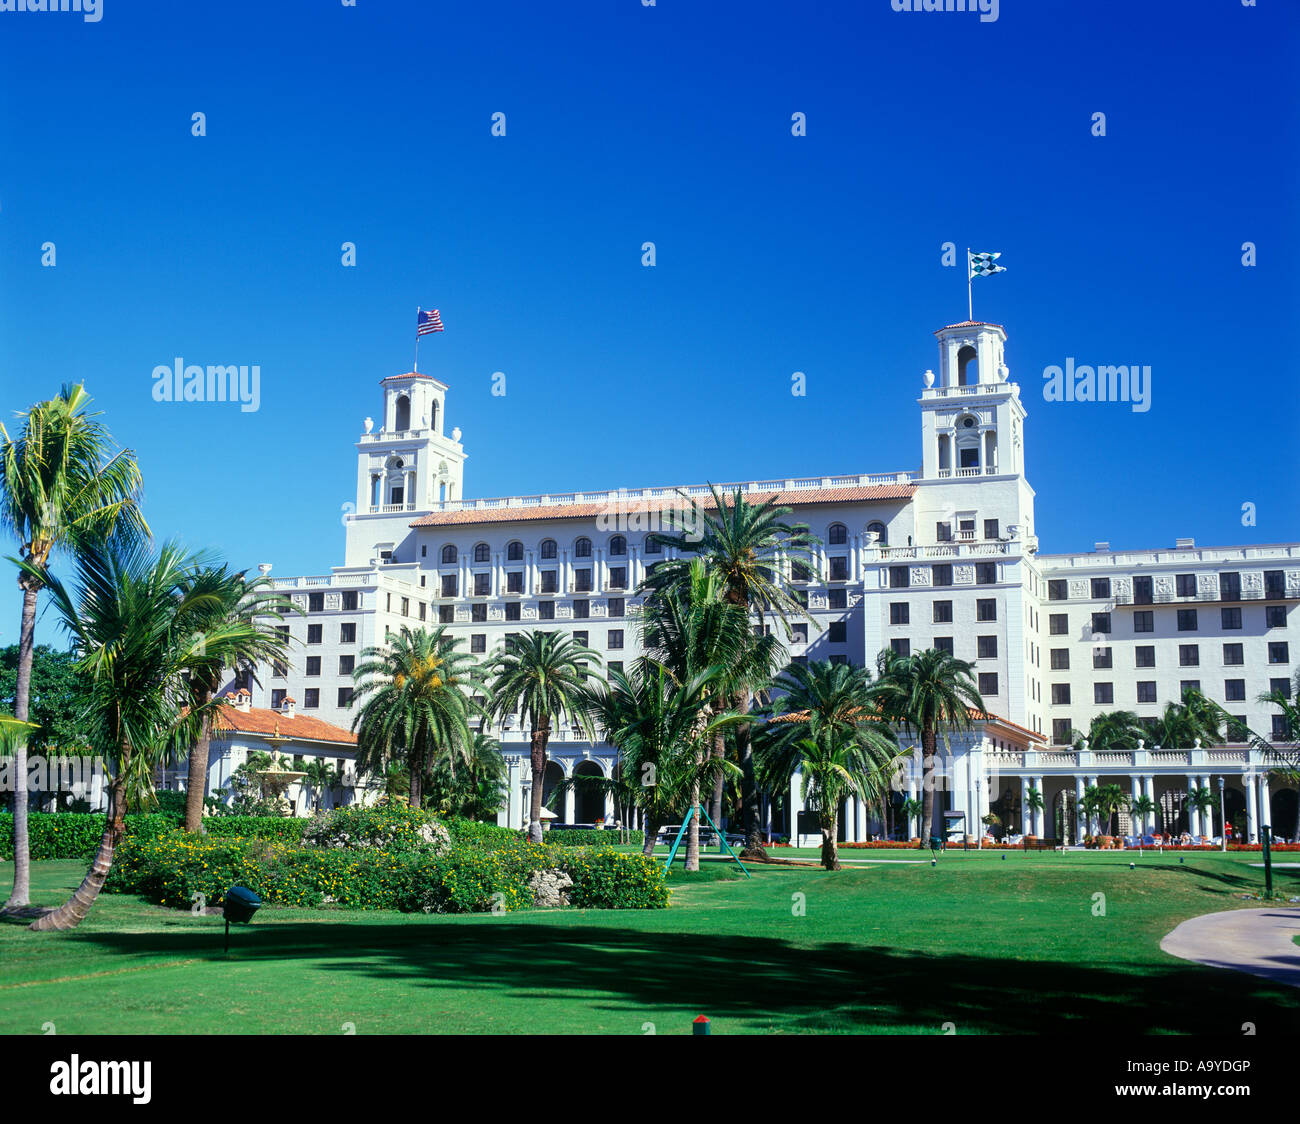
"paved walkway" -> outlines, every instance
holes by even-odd
[[[1300,909],[1273,906],[1265,908],[1233,910],[1195,917],[1182,923],[1161,941],[1161,949],[1175,956],[1213,966],[1238,970],[1291,986],[1300,987],[1300,945],[1295,944],[1293,938],[1300,934]]]

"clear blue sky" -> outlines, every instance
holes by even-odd
[[[195,5],[108,0],[98,24],[74,14],[0,13],[0,412],[5,417],[83,378],[116,437],[139,453],[154,532],[286,575],[324,572],[342,559],[341,505],[354,500],[354,440],[378,404],[378,379],[410,369],[416,305],[440,308],[447,331],[423,340],[420,366],[451,384],[447,421],[464,429],[468,496],[917,467],[920,373],[937,362],[932,330],[966,316],[964,269],[940,267],[940,244],[1001,251],[1009,272],[975,282],[975,316],[1007,325],[1009,365],[1028,405],[1027,450],[1043,550],[1169,545],[1181,534],[1205,543],[1296,540],[1299,137],[1294,79],[1300,6],[1289,0],[1133,4],[1127,0],[1003,0],[995,23],[962,13],[894,13],[888,0],[808,4],[697,0],[436,4],[286,0]],[[1153,408],[1044,403],[1041,371],[1072,356],[1079,362],[1150,364]],[[153,402],[151,370],[179,355],[189,362],[261,365],[261,408]],[[0,645],[16,639],[17,589],[0,601]],[[807,373],[807,397],[790,396],[791,372]],[[1258,266],[1241,267],[1242,242],[1258,244]],[[342,242],[357,244],[357,267],[340,265]],[[507,396],[490,395],[492,372],[507,373]],[[639,264],[645,240],[657,243],[656,268]],[[790,136],[793,112],[807,114],[807,137]],[[1257,527],[1240,525],[1245,501],[1258,504]],[[192,113],[206,113],[207,137],[191,136]],[[489,135],[496,111],[507,114],[507,137]],[[1106,113],[1106,137],[1090,135],[1095,111]],[[56,267],[40,265],[45,241],[56,243]]]

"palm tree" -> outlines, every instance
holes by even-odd
[[[314,757],[303,766],[304,778],[308,786],[315,790],[316,795],[314,809],[319,813],[325,793],[339,786],[342,782],[342,770],[334,766],[325,758]]]
[[[549,739],[554,721],[572,720],[591,736],[590,709],[592,693],[587,681],[587,664],[601,662],[598,654],[561,633],[552,631],[535,631],[510,637],[491,663],[492,685],[491,715],[498,717],[520,713],[526,714],[530,729],[531,777],[529,839],[541,843],[541,809]]]
[[[1221,743],[1224,722],[1233,721],[1222,709],[1199,691],[1189,688],[1183,692],[1181,702],[1167,704],[1151,735],[1155,744],[1169,748],[1192,748],[1198,739],[1205,745]]]
[[[1158,810],[1158,806],[1153,799],[1145,794],[1141,794],[1131,799],[1129,803],[1129,807],[1131,814],[1137,817],[1139,838],[1146,834],[1150,819]]]
[[[1271,772],[1276,779],[1285,785],[1300,787],[1300,708],[1281,690],[1262,693],[1256,699],[1261,703],[1276,706],[1281,712],[1280,729],[1272,736],[1266,738],[1252,731],[1247,730],[1251,746],[1263,752],[1265,760],[1275,763]],[[1300,841],[1300,799],[1297,803],[1297,818],[1293,838]],[[1295,674],[1295,694],[1300,697],[1300,669]],[[1266,810],[1267,818],[1271,820],[1271,810]]]
[[[1104,819],[1105,830],[1099,834],[1114,835],[1112,827],[1116,813],[1128,807],[1129,797],[1118,784],[1095,785],[1097,813]]]
[[[913,797],[909,797],[902,802],[901,810],[907,819],[909,830],[913,819],[918,819],[924,810],[924,806],[923,802]]]
[[[1210,786],[1189,789],[1187,801],[1201,813],[1202,819],[1203,835],[1213,835],[1213,813],[1219,802],[1219,797]]]
[[[712,782],[715,775],[738,773],[736,765],[702,751],[719,733],[753,721],[750,716],[714,710],[718,680],[724,673],[719,668],[702,669],[682,683],[665,665],[645,656],[635,661],[629,672],[610,671],[608,689],[594,692],[592,714],[608,741],[620,750],[620,777],[604,781],[604,786],[617,791],[642,811],[644,831],[643,853],[651,856],[660,827],[679,818],[685,805],[694,810],[702,786]],[[699,870],[698,817],[693,816],[687,839],[686,869]]]
[[[60,621],[81,654],[76,667],[90,679],[90,701],[85,719],[91,748],[109,764],[108,812],[104,831],[90,870],[75,893],[64,905],[33,922],[32,929],[71,929],[82,921],[106,880],[123,833],[127,801],[149,795],[157,766],[166,758],[179,727],[194,710],[188,679],[206,665],[207,634],[194,629],[203,607],[191,589],[190,575],[206,561],[168,544],[154,558],[143,544],[86,547],[77,559],[78,592],[75,598],[54,575],[42,574]]]
[[[938,732],[941,728],[966,729],[972,725],[972,715],[986,715],[985,705],[971,675],[974,665],[941,650],[931,649],[909,656],[898,656],[887,648],[879,656],[876,694],[886,718],[910,731],[919,732],[923,762],[923,804],[921,834],[923,842],[932,837],[934,794],[934,774]]]
[[[795,771],[801,772],[804,797],[817,809],[822,833],[822,863],[826,870],[840,870],[837,846],[837,816],[840,802],[848,796],[857,796],[876,806],[883,818],[883,806],[897,762],[898,748],[893,732],[878,717],[874,685],[868,670],[821,660],[807,665],[791,664],[773,686],[783,693],[773,708],[781,716],[769,724],[763,751],[766,774],[787,784]]]
[[[709,570],[721,579],[724,599],[750,614],[756,612],[761,618],[771,611],[788,630],[787,613],[805,613],[807,608],[786,589],[778,575],[781,552],[808,548],[818,542],[804,524],[790,525],[784,521],[793,509],[776,505],[772,497],[758,505],[749,504],[738,487],[730,497],[711,484],[712,506],[707,508],[691,500],[694,533],[677,535],[656,534],[652,537],[668,548],[703,559]],[[746,843],[741,856],[763,862],[768,857],[762,845],[759,798],[749,726],[742,724],[734,729],[742,770],[742,808]],[[651,597],[674,585],[681,586],[689,583],[689,560],[671,557],[655,565],[642,584]],[[743,683],[735,693],[733,708],[744,715],[750,711],[753,688]]]
[[[1138,740],[1150,738],[1150,732],[1135,712],[1121,710],[1097,714],[1092,718],[1087,732],[1072,731],[1072,740],[1077,748],[1082,740],[1086,739],[1092,752],[1134,749]]]
[[[474,739],[468,723],[477,706],[468,692],[483,685],[473,656],[458,649],[462,641],[439,626],[431,630],[402,628],[398,636],[389,636],[386,645],[365,648],[353,674],[357,689],[353,701],[361,706],[351,728],[358,734],[357,767],[379,773],[398,755],[409,769],[409,804],[414,810],[421,807],[424,778],[433,765],[445,760],[454,778],[456,758],[464,759]]]
[[[17,720],[28,721],[37,601],[52,555],[74,552],[116,536],[124,540],[149,532],[138,506],[141,478],[134,454],[128,450],[115,450],[108,430],[87,409],[91,400],[81,384],[64,386],[56,398],[31,406],[15,439],[0,423],[0,526],[18,539],[21,564],[18,582],[23,596],[14,709]],[[30,902],[30,858],[28,836],[28,806],[25,794],[14,793],[14,883],[6,908],[22,908]],[[14,750],[16,774],[27,776],[26,739],[20,739]]]
[[[207,636],[204,661],[189,679],[197,713],[202,714],[196,729],[183,731],[182,744],[189,743],[184,830],[195,833],[200,829],[215,711],[207,705],[217,693],[225,668],[243,668],[251,673],[257,663],[284,659],[289,639],[270,623],[282,621],[284,612],[293,608],[289,602],[271,591],[270,579],[262,577],[249,582],[245,571],[233,572],[223,565],[209,567],[193,574],[190,580],[195,609],[193,627]]]
[[[1027,836],[1034,833],[1032,829],[1037,823],[1037,813],[1043,809],[1045,805],[1044,797],[1041,791],[1035,787],[1028,787],[1024,793],[1022,802],[1023,808],[1031,812],[1030,819],[1031,830],[1026,832]]]

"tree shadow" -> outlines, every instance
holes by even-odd
[[[1167,1033],[1240,1035],[1243,1022],[1255,1023],[1259,1033],[1300,1034],[1300,992],[1246,974],[1175,961],[1165,965],[1119,961],[1103,965],[923,952],[836,942],[807,946],[777,938],[646,931],[615,926],[546,923],[513,914],[505,918],[413,919],[403,925],[360,921],[269,924],[242,929],[232,964],[317,961],[320,971],[410,982],[411,987],[467,990],[515,1002],[547,998],[575,998],[601,1012],[627,1013],[634,1026],[661,1011],[680,1015],[683,1008],[706,1013],[714,1020],[750,1020],[786,1032],[839,1031],[851,1033],[954,1024],[958,1031],[992,1034]],[[223,960],[212,927],[180,927],[164,932],[76,932],[67,937],[117,954]],[[537,1033],[550,1030],[539,1016]]]

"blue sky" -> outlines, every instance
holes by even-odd
[[[468,496],[913,468],[920,464],[919,374],[937,360],[932,331],[966,316],[965,270],[941,266],[941,244],[1001,251],[1009,272],[975,282],[975,316],[1007,325],[1007,360],[1029,410],[1026,453],[1044,551],[1168,545],[1183,534],[1205,543],[1274,542],[1300,537],[1295,501],[1300,128],[1293,86],[1300,6],[1275,0],[1136,5],[1124,0],[1002,0],[996,22],[967,13],[894,13],[889,0],[791,4],[694,0],[441,4],[294,2],[191,5],[106,0],[100,22],[62,13],[0,12],[0,412],[6,419],[69,380],[84,380],[116,437],[139,453],[154,532],[286,575],[324,572],[342,559],[341,505],[354,500],[354,440],[378,404],[378,379],[410,369],[416,305],[440,308],[447,330],[422,341],[421,368],[451,384],[447,421],[465,431]],[[154,402],[152,368],[180,356],[188,362],[261,366],[261,408]],[[1064,361],[1151,365],[1152,407],[1043,402],[1042,371]],[[0,603],[0,645],[16,639],[17,591]],[[790,395],[793,371],[807,373],[807,397]],[[807,137],[791,137],[793,112],[807,114]],[[641,266],[642,242],[656,243],[656,267]],[[1258,265],[1241,266],[1244,241],[1257,244]],[[206,113],[207,136],[191,136],[192,113]],[[493,372],[506,372],[507,395],[490,394]],[[1257,504],[1257,526],[1241,526],[1244,502]],[[506,113],[506,137],[490,135],[494,112]],[[340,265],[345,241],[357,245],[356,267]],[[1093,113],[1106,113],[1106,137],[1091,136]],[[44,242],[55,243],[56,266],[41,266]]]

